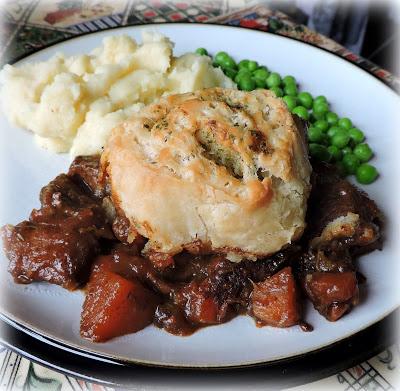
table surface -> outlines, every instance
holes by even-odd
[[[98,1],[59,0],[51,2],[40,0],[8,0],[1,5],[0,36],[5,37],[0,52],[0,64],[14,61],[47,46],[81,34],[124,25],[170,22],[212,22],[253,28],[295,38],[323,48],[352,61],[397,90],[400,85],[399,79],[385,70],[351,52],[334,41],[290,20],[286,15],[249,0],[142,1],[138,0]],[[289,390],[387,390],[400,388],[400,354],[399,345],[394,345],[367,361],[327,378]],[[113,389],[77,379],[44,367],[31,361],[0,345],[0,390],[95,390],[101,391]]]

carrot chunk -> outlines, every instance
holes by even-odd
[[[137,280],[128,280],[115,273],[103,269],[101,273],[94,273],[88,285],[88,292],[82,309],[80,333],[82,337],[89,339],[95,342],[104,342],[114,337],[139,331],[148,325],[152,322],[155,310],[159,301],[156,295],[145,287]]]
[[[289,327],[298,323],[300,319],[300,312],[298,296],[298,290],[290,267],[286,267],[279,272],[261,282],[254,285],[251,301],[253,314],[257,319],[261,320],[264,324],[276,327]]]

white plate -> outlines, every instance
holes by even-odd
[[[381,173],[379,180],[365,188],[378,203],[388,217],[388,225],[384,250],[364,256],[360,261],[360,269],[368,279],[361,303],[348,315],[334,323],[328,322],[309,306],[306,311],[306,319],[315,327],[312,333],[303,333],[299,327],[280,329],[267,327],[257,328],[250,317],[241,316],[224,325],[205,328],[189,337],[177,337],[151,326],[135,334],[124,336],[102,344],[94,344],[80,338],[79,333],[80,312],[84,297],[81,292],[70,293],[58,287],[45,284],[15,285],[6,271],[7,260],[1,253],[0,280],[2,290],[1,311],[10,318],[39,333],[68,345],[107,357],[136,362],[175,366],[202,367],[234,366],[264,362],[295,356],[321,348],[363,329],[384,317],[400,304],[398,292],[399,236],[398,194],[399,130],[395,125],[400,101],[396,94],[376,78],[341,58],[312,46],[276,35],[231,27],[208,25],[174,24],[168,25],[128,27],[90,34],[61,43],[27,57],[21,63],[46,59],[60,50],[69,55],[84,53],[99,45],[105,36],[126,33],[140,39],[140,32],[145,29],[155,29],[169,36],[176,44],[176,53],[180,54],[204,46],[213,54],[222,49],[228,52],[236,59],[251,58],[281,73],[294,75],[301,84],[301,88],[315,95],[326,94],[338,115],[347,116],[367,134],[369,142],[377,154],[373,162]],[[0,178],[1,190],[0,225],[19,222],[28,216],[32,208],[38,206],[39,189],[58,174],[66,170],[70,162],[68,156],[56,155],[37,148],[30,133],[11,127],[1,115],[0,124],[2,169]]]

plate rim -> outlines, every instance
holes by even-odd
[[[29,335],[26,331],[28,330],[37,336],[36,339],[45,339],[52,342],[54,346],[60,345],[65,350],[76,350],[81,355],[92,355],[96,360],[107,361],[112,361],[116,364],[123,365],[142,365],[160,368],[198,369],[213,370],[245,368],[249,368],[272,364],[293,359],[329,348],[338,343],[354,336],[359,333],[364,331],[387,317],[399,307],[399,302],[378,317],[364,325],[355,332],[344,335],[325,345],[315,347],[301,351],[292,356],[280,357],[269,360],[260,360],[245,362],[240,364],[210,365],[212,366],[202,364],[196,365],[186,365],[144,360],[132,359],[117,357],[111,353],[100,353],[93,351],[90,347],[84,348],[79,345],[51,336],[35,327],[33,327],[22,319],[18,319],[12,315],[0,309],[0,319],[6,319],[20,326],[21,330]],[[24,54],[14,59],[10,64],[15,64],[22,60],[41,52],[68,41],[83,39],[87,36],[102,33],[113,30],[120,30],[159,26],[159,27],[168,26],[184,25],[188,27],[198,27],[202,28],[213,27],[217,27],[221,29],[240,29],[249,30],[253,33],[260,34],[267,34],[281,38],[295,41],[302,44],[316,48],[336,57],[345,62],[353,65],[357,69],[365,72],[370,76],[378,80],[393,93],[399,98],[399,92],[391,85],[367,69],[336,53],[312,43],[303,41],[299,39],[244,26],[235,26],[222,24],[215,22],[202,23],[200,22],[167,22],[163,23],[140,23],[132,25],[116,26],[94,31],[85,32],[81,34],[65,38],[59,41],[50,44],[34,52]]]
[[[49,345],[44,341],[37,340],[28,330],[24,331],[7,324],[13,334],[10,338],[0,332],[0,342],[9,349],[39,364],[67,375],[77,377],[86,381],[94,382],[109,386],[122,386],[133,385],[125,380],[137,378],[135,371],[144,372],[147,380],[149,374],[172,375],[228,376],[228,382],[232,373],[237,377],[262,373],[263,379],[274,385],[272,389],[278,389],[297,386],[316,381],[339,373],[373,357],[394,343],[397,335],[395,322],[399,319],[400,307],[385,318],[370,327],[334,344],[311,353],[250,367],[226,368],[169,368],[128,363],[118,363],[98,360],[94,357],[81,356],[69,351],[65,351],[62,347]],[[38,349],[27,348],[27,344],[15,343],[15,334],[17,339],[21,334],[23,338],[33,339],[33,343],[39,345],[39,355],[35,353]],[[364,350],[364,340],[369,333],[371,338],[378,337],[378,343]],[[335,360],[337,353],[343,354],[344,349],[352,351],[352,355],[347,355],[345,360]],[[75,364],[67,361],[70,359],[83,361],[84,365]],[[313,362],[318,366],[308,370]],[[54,363],[54,352],[58,358]],[[325,357],[329,358],[326,366]],[[92,363],[89,367],[87,360]],[[0,326],[4,320],[0,319]],[[99,367],[106,371],[99,371]],[[275,386],[277,380],[279,388]],[[47,355],[49,350],[51,355]],[[71,366],[76,368],[71,370]]]
[[[100,353],[93,351],[90,347],[84,348],[79,345],[51,336],[35,327],[33,327],[22,320],[16,320],[4,313],[4,311],[0,311],[0,320],[4,321],[13,327],[35,338],[40,341],[45,339],[50,346],[59,347],[67,351],[73,352],[82,356],[90,356],[94,359],[105,362],[108,361],[120,365],[138,365],[150,367],[173,369],[186,369],[213,370],[254,368],[267,365],[273,365],[281,362],[285,362],[323,350],[328,349],[341,342],[350,339],[356,335],[365,331],[388,317],[399,309],[400,305],[397,304],[378,318],[366,324],[353,334],[351,332],[332,341],[328,344],[319,346],[304,350],[294,355],[284,357],[280,357],[270,360],[258,360],[246,362],[239,364],[213,365],[199,365],[189,364],[191,365],[178,364],[136,359],[129,359],[121,357],[117,357],[110,353]]]

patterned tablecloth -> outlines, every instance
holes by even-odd
[[[400,86],[399,79],[383,69],[349,51],[337,43],[301,25],[296,24],[284,14],[269,9],[262,5],[251,5],[249,0],[229,0],[165,1],[117,0],[113,1],[91,0],[55,0],[51,1],[35,0],[9,0],[0,5],[0,36],[3,42],[0,48],[0,64],[11,62],[47,46],[81,34],[120,26],[146,23],[179,22],[213,22],[258,29],[295,38],[321,47],[356,63],[396,89]],[[370,360],[328,378],[290,390],[387,390],[400,388],[400,356],[399,345],[394,345]],[[86,382],[53,371],[24,358],[0,345],[0,390],[111,390],[110,388]]]

